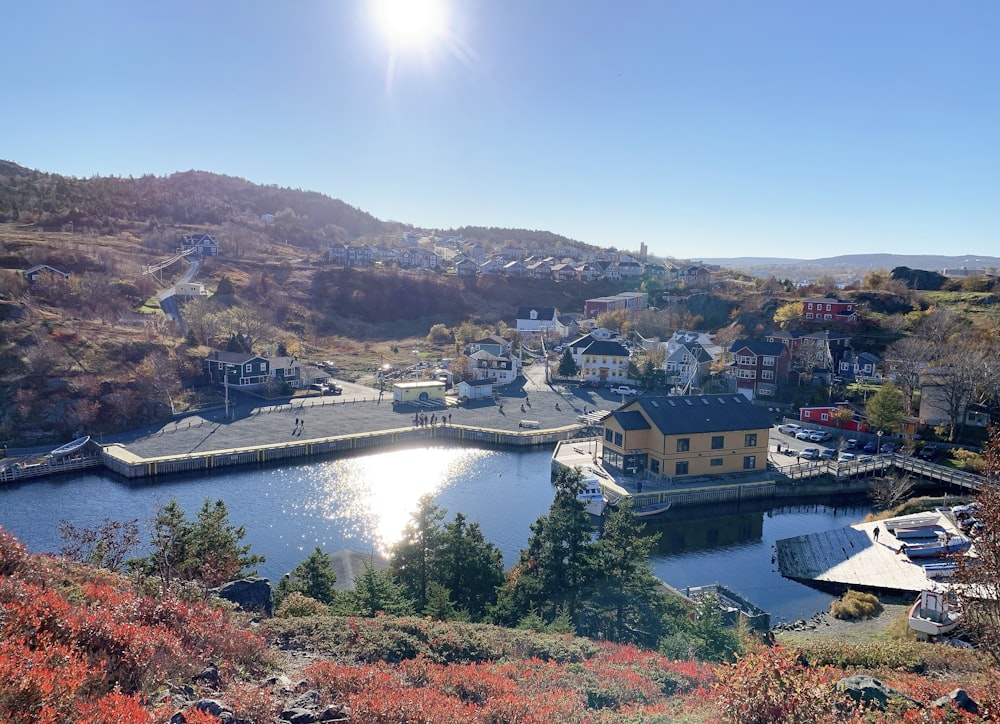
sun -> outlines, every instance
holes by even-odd
[[[375,0],[375,11],[377,24],[394,49],[423,48],[440,39],[445,34],[447,18],[444,3],[440,0]]]

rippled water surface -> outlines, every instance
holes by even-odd
[[[458,511],[481,526],[485,536],[502,550],[509,567],[529,537],[529,525],[546,512],[552,499],[549,451],[514,453],[464,448],[431,448],[401,450],[279,468],[244,470],[201,477],[178,477],[152,483],[132,484],[97,474],[0,488],[0,525],[17,535],[34,552],[59,550],[58,523],[65,519],[78,526],[94,526],[107,517],[119,519],[138,518],[145,526],[161,504],[176,498],[191,519],[206,499],[224,499],[234,524],[245,525],[252,550],[268,558],[259,573],[275,580],[296,565],[317,545],[330,552],[342,549],[383,552],[396,541],[422,496],[429,495],[452,517]],[[772,561],[773,545],[777,539],[848,525],[861,519],[868,510],[863,504],[840,507],[812,503],[774,507],[767,503],[749,507],[675,508],[647,527],[661,536],[652,563],[655,574],[677,588],[721,582],[770,612],[776,621],[804,618],[828,606],[829,596],[779,576]]]

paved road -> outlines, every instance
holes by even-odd
[[[295,398],[291,403],[271,404],[250,396],[230,392],[234,409],[231,419],[226,419],[222,410],[186,417],[155,428],[103,440],[121,442],[138,456],[151,457],[217,450],[362,432],[412,427],[418,408],[410,406],[394,407],[389,391],[380,400],[377,390],[352,383],[338,382],[344,390],[342,395]],[[550,386],[545,380],[542,365],[526,367],[527,377],[522,383],[500,389],[500,399],[479,401],[466,405],[421,410],[428,418],[435,414],[439,425],[446,414],[450,424],[516,431],[522,419],[537,420],[541,428],[555,428],[578,423],[577,415],[597,409],[612,410],[620,404],[603,390]]]

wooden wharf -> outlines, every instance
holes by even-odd
[[[927,523],[928,514],[922,513],[874,522],[856,524],[835,530],[825,531],[779,540],[776,544],[777,561],[780,573],[787,578],[824,585],[833,588],[867,589],[917,593],[942,584],[928,577],[928,572],[920,562],[911,560],[900,550],[904,541],[893,536],[890,530],[896,527],[904,528]],[[936,526],[953,535],[962,535],[948,516],[938,512]],[[874,535],[877,527],[880,534]]]

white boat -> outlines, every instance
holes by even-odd
[[[910,610],[908,618],[909,627],[923,637],[935,637],[947,634],[955,630],[961,623],[961,613],[954,609],[947,594],[943,592],[924,590],[915,602]]]
[[[604,493],[599,480],[595,477],[588,476],[582,479],[583,488],[577,495],[577,499],[584,503],[586,511],[590,514],[596,516],[602,516],[608,504],[608,500]]]
[[[665,512],[670,508],[672,500],[663,502],[634,507],[632,509],[633,514],[637,517],[647,517],[657,515]]]
[[[924,570],[928,578],[933,579],[945,579],[949,578],[955,573],[957,566],[954,562],[948,561],[943,561],[939,562],[934,562],[923,565]]]
[[[90,440],[90,436],[84,436],[61,446],[48,453],[48,458],[55,458],[62,457],[73,454],[85,446]]]

